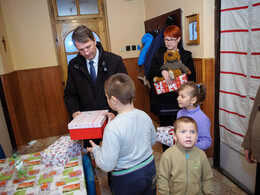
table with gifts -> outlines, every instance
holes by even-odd
[[[26,169],[26,175],[25,180],[22,181],[18,178],[15,166],[16,159],[13,157],[0,160],[0,194],[16,194],[14,195],[33,194],[87,194],[84,173],[81,152],[75,152],[75,145],[71,151],[64,152],[68,155],[59,155],[51,159],[53,161],[45,161],[49,154],[49,156],[54,156],[50,149],[54,150],[54,145],[61,142],[64,137],[60,140],[56,141],[53,145],[46,149],[46,151],[24,155],[20,156],[22,162]],[[64,160],[59,161],[60,156]],[[59,160],[58,161],[54,161],[55,158]],[[67,139],[65,136],[65,140]]]

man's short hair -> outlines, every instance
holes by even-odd
[[[194,124],[196,132],[198,132],[198,129],[196,121],[192,118],[187,116],[183,116],[175,120],[173,127],[174,126],[175,133],[176,131],[179,127],[179,124],[182,123],[190,123]]]
[[[123,105],[130,104],[135,100],[135,86],[133,81],[131,78],[131,77],[124,73],[118,73],[111,76],[106,80],[105,85],[105,91],[109,99],[113,96],[118,99]]]
[[[89,39],[90,39],[94,41],[94,37],[93,33],[90,29],[83,25],[81,25],[77,27],[74,31],[72,35],[72,40],[75,46],[75,42],[86,43],[88,38]]]

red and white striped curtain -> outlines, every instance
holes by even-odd
[[[232,148],[241,152],[242,150],[241,144],[243,140],[248,124],[248,120],[257,90],[260,83],[260,0],[221,0],[221,34],[220,57],[220,80],[219,103],[219,124],[221,141],[225,143]]]

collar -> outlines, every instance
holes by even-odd
[[[191,110],[186,110],[188,109],[184,108],[186,111],[187,112],[192,114],[193,113],[197,112],[200,108],[199,104],[195,109]]]
[[[177,148],[184,153],[188,153],[192,150],[194,146],[192,148],[188,149],[187,149],[183,147],[177,142],[176,145]]]
[[[97,51],[95,56],[94,59],[90,60],[87,60],[87,64],[89,64],[90,61],[94,61],[94,65],[95,67],[98,63],[99,55],[99,50],[97,47]]]

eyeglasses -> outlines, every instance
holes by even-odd
[[[174,38],[170,39],[164,39],[165,42],[173,42],[177,40],[177,38]]]
[[[92,47],[92,45],[91,45],[89,46],[88,46],[82,49],[78,49],[79,52],[82,53],[89,51]]]

